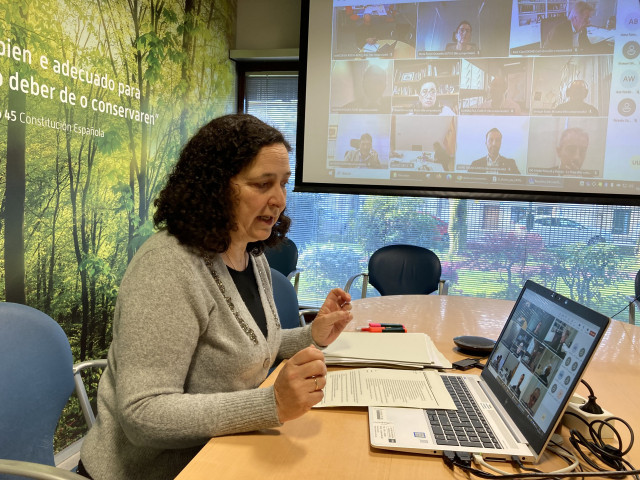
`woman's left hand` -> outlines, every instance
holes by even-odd
[[[331,290],[315,318],[311,324],[312,337],[317,344],[321,346],[327,346],[335,340],[353,318],[351,311],[351,296],[342,289],[336,288]]]

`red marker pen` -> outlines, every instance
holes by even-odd
[[[370,326],[372,327],[360,327],[360,331],[375,333],[406,333],[406,329],[403,327],[376,327]]]
[[[382,323],[375,323],[369,322],[369,327],[391,327],[400,328],[404,328],[406,327],[402,324]]]

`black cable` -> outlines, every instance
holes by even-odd
[[[628,453],[633,445],[634,441],[634,434],[632,429],[628,422],[621,418],[612,416],[604,420],[598,419],[588,423],[584,418],[571,412],[565,412],[566,415],[571,415],[581,420],[584,424],[588,426],[590,439],[588,439],[580,432],[576,430],[571,430],[569,440],[576,451],[589,466],[602,472],[608,472],[604,468],[596,463],[587,453],[589,453],[602,463],[618,471],[626,471],[629,475],[632,470],[634,478],[639,479],[638,475],[635,471],[635,467],[631,463],[624,459],[624,455]],[[629,445],[624,449],[620,433],[611,422],[615,420],[620,422],[628,429],[630,436]],[[609,445],[601,438],[603,428],[609,428],[617,441],[617,447]]]
[[[562,473],[548,473],[525,467],[518,458],[512,458],[519,468],[528,471],[524,473],[497,475],[472,467],[468,459],[469,454],[458,454],[451,452],[444,452],[445,463],[452,469],[456,466],[469,473],[480,478],[489,479],[538,479],[589,478],[593,477],[604,478],[626,478],[632,475],[635,479],[640,480],[640,470],[636,469],[632,464],[622,457],[629,452],[634,442],[634,435],[630,425],[623,419],[619,417],[610,417],[606,420],[596,420],[588,422],[578,415],[569,411],[564,414],[572,415],[579,419],[589,427],[591,441],[575,429],[570,431],[570,440],[575,449],[585,462],[596,471],[579,471]],[[626,426],[630,433],[630,443],[624,450],[620,434],[613,424],[608,422],[617,420]],[[617,447],[606,444],[601,437],[602,429],[606,427],[610,428],[618,442]],[[596,458],[613,470],[607,470],[588,457],[583,448],[587,450]],[[559,448],[570,455],[572,454],[564,447],[554,444]],[[571,460],[563,455],[555,452],[570,464]],[[587,386],[592,394],[591,388]]]
[[[499,475],[493,474],[468,466],[456,459],[451,461],[451,466],[456,466],[471,474],[480,478],[491,479],[551,479],[574,478],[585,477],[608,478],[625,478],[631,474],[635,475],[640,474],[640,470],[633,470],[610,472],[606,471],[586,472],[569,472],[556,474],[543,472],[539,473],[535,472]]]
[[[592,443],[598,447],[604,449],[608,446],[606,453],[609,455],[613,453],[620,456],[626,455],[630,450],[634,443],[634,434],[632,429],[628,422],[619,417],[611,416],[604,420],[596,419],[591,422],[587,422],[583,417],[572,412],[565,412],[566,415],[571,415],[581,420],[584,424],[588,426]],[[622,440],[620,434],[613,424],[609,422],[614,420],[618,420],[627,427],[630,435],[629,445],[622,451]],[[610,428],[618,441],[618,447],[611,447],[604,442],[601,436],[602,429],[606,427]],[[572,429],[570,433],[575,432],[580,433]],[[598,425],[597,432],[594,425]],[[615,452],[611,450],[615,448]]]
[[[534,468],[526,467],[522,461],[515,455],[511,457],[513,462],[517,463],[519,469],[529,472],[543,473],[542,471],[536,468]]]
[[[605,419],[597,419],[590,422],[573,412],[565,412],[566,415],[571,415],[577,418],[588,427],[590,439],[577,430],[571,430],[569,439],[575,450],[586,463],[596,470],[605,472],[607,471],[584,452],[583,448],[587,450],[592,456],[608,467],[618,471],[635,470],[634,466],[623,457],[631,450],[634,443],[634,433],[628,422],[621,418],[612,416]],[[613,420],[617,420],[627,428],[630,437],[628,446],[624,448],[622,438],[619,431],[613,424]],[[591,408],[594,412],[602,409],[596,404],[594,391],[583,378],[581,382],[588,388]],[[617,446],[608,445],[604,440],[602,434],[604,428],[609,428],[617,442]],[[640,480],[636,473],[633,477]]]
[[[598,405],[596,401],[596,397],[590,385],[583,379],[581,379],[581,383],[585,385],[589,392],[588,400],[585,404],[580,406],[579,409],[587,413],[599,415],[603,413],[602,408]]]
[[[579,471],[583,468],[579,464],[575,472],[555,473],[545,473],[533,468],[526,468],[517,456],[511,458],[525,473],[495,475],[471,466],[469,453],[460,454],[449,451],[443,452],[443,458],[448,467],[452,469],[457,466],[467,472],[480,478],[491,479],[537,479],[588,478],[592,477],[605,478],[626,478],[632,475],[636,480],[640,480],[640,470],[636,468],[628,461],[624,457],[631,449],[634,443],[634,433],[629,423],[620,417],[611,416],[603,420],[597,419],[591,422],[572,412],[565,412],[565,415],[572,415],[588,426],[590,439],[575,429],[571,429],[569,440],[579,456],[591,467],[597,471]],[[630,437],[628,446],[624,447],[620,433],[613,424],[614,419],[620,422],[628,429]],[[609,428],[617,441],[617,446],[613,446],[603,442],[602,433],[604,428]],[[566,456],[558,452],[554,452],[571,465],[575,460],[569,459],[574,455],[564,447],[554,443],[554,445],[567,454]],[[585,449],[599,461],[613,470],[607,470],[587,455],[583,449]],[[595,405],[595,396],[593,390],[586,381],[581,380],[588,390]]]
[[[640,295],[637,295],[626,305],[619,311],[610,317],[612,319],[613,319],[618,315],[624,311],[628,308],[635,302],[640,300]]]

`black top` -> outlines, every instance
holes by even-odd
[[[250,313],[266,339],[268,336],[267,323],[265,313],[262,304],[255,275],[250,261],[248,267],[243,272],[237,271],[230,267],[227,267],[230,274],[239,292],[241,297]]]

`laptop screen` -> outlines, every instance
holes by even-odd
[[[527,281],[502,331],[481,375],[526,438],[532,448],[539,454],[545,446],[608,324],[609,318],[577,303],[531,281]]]

